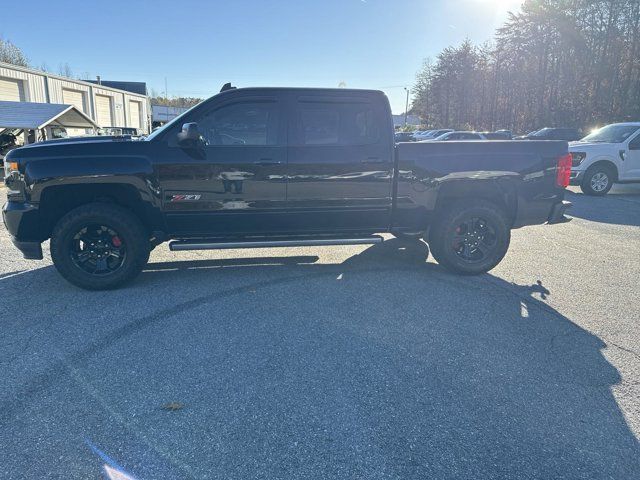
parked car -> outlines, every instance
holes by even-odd
[[[415,142],[416,140],[412,132],[396,132],[395,135],[395,141],[396,143],[403,142]]]
[[[571,143],[569,149],[572,156],[571,185],[579,185],[584,194],[593,195],[605,195],[611,188],[614,183],[640,183],[640,122],[628,122],[608,125],[588,135],[579,141]]]
[[[414,132],[413,136],[416,142],[417,141],[421,141],[430,138],[433,131],[432,130],[428,130],[426,131]]]
[[[424,237],[440,265],[459,274],[478,274],[494,268],[508,251],[511,229],[534,224],[562,222],[569,203],[563,200],[571,166],[566,142],[443,142],[394,144],[391,108],[383,91],[334,89],[249,88],[226,90],[196,106],[139,141],[127,137],[96,137],[47,141],[10,151],[5,165],[8,200],[3,209],[4,223],[15,246],[29,259],[43,259],[41,242],[50,239],[51,258],[58,272],[72,284],[87,289],[117,288],[140,273],[154,247],[168,240],[171,251],[234,248],[380,243],[385,239],[377,234],[384,231],[409,240]],[[243,144],[225,145],[223,133],[243,140]]]
[[[505,135],[509,139],[513,139],[513,134],[511,130],[505,129],[500,129],[495,131],[496,134],[501,134]]]
[[[487,140],[511,140],[512,138],[510,134],[509,134],[505,131],[497,131],[495,132],[481,132],[481,135]]]
[[[582,136],[581,132],[577,129],[573,128],[551,128],[547,127],[542,129],[532,132],[524,136],[515,137],[516,140],[555,140],[574,141],[579,140]]]
[[[9,151],[16,148],[20,146],[19,136],[23,133],[23,129],[5,128],[4,129],[0,128],[0,166],[4,166],[4,158]]]
[[[98,135],[115,136],[121,136],[125,135],[138,136],[139,134],[138,129],[131,127],[105,127],[98,130]]]
[[[438,137],[446,133],[455,131],[452,129],[435,129],[437,130],[432,130],[430,134],[430,138],[428,139],[433,139]]]
[[[431,140],[432,141],[444,141],[467,140],[486,140],[485,136],[481,133],[468,131],[452,131],[443,134]]]

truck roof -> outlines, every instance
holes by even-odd
[[[605,125],[606,126],[612,125],[621,126],[633,126],[640,127],[640,121],[636,122],[621,122]]]
[[[221,94],[227,94],[231,92],[263,92],[286,91],[290,91],[300,93],[320,93],[343,94],[365,94],[386,95],[381,90],[367,89],[334,88],[303,87],[244,87],[240,88],[234,88],[218,93]]]

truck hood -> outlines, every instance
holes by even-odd
[[[588,150],[589,152],[602,151],[604,152],[619,149],[621,144],[614,143],[588,142],[582,142],[578,141],[569,143],[569,152],[576,152]]]
[[[142,145],[148,143],[143,141],[132,140],[131,136],[88,136],[86,137],[78,137],[45,141],[23,146],[12,150],[7,155],[7,160],[21,162],[39,158],[54,158],[56,157],[105,155],[112,154],[125,154],[135,151],[140,153]]]
[[[117,141],[131,141],[132,139],[131,135],[121,136],[83,136],[48,140],[27,145],[21,148],[37,148],[42,146],[51,145],[85,143],[89,142],[94,143],[101,143]]]

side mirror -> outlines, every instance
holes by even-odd
[[[177,137],[179,145],[185,147],[193,147],[197,146],[201,139],[201,136],[198,127],[197,123],[193,122],[189,123],[185,123],[182,127],[182,131],[178,133]]]

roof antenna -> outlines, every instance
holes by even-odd
[[[232,86],[230,81],[229,83],[224,84],[221,89],[220,92],[221,93],[228,90],[236,89],[237,87]]]

